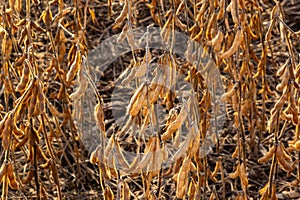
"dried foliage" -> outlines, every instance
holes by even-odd
[[[125,0],[119,1],[67,0],[9,0],[0,4],[0,20],[1,61],[0,70],[0,181],[2,185],[1,199],[15,198],[56,199],[227,199],[285,199],[300,198],[300,161],[299,83],[300,71],[299,50],[300,30],[299,17],[300,1],[238,0],[158,0],[145,1]],[[89,54],[102,40],[120,32],[117,41],[121,43],[126,40],[132,51],[110,65],[100,80],[94,79],[94,72],[88,61]],[[87,131],[74,118],[84,119],[85,114],[81,108],[89,91],[98,100],[89,111],[101,142],[91,154],[83,142],[83,136]],[[110,103],[112,92],[120,79],[123,86],[134,82],[129,101],[118,106],[126,107],[126,123],[121,127],[115,126]],[[167,46],[162,50],[155,50],[147,46],[144,50],[138,49],[138,42],[132,33],[136,27],[159,26],[161,39]],[[203,47],[203,52],[193,53],[189,45],[185,53],[187,60],[181,58],[172,51],[175,31],[181,32]],[[215,86],[214,64],[221,74],[222,84],[226,91],[220,98],[216,98],[216,91],[208,89]],[[226,121],[221,130],[217,130],[217,114],[221,101],[226,102]],[[182,78],[193,87],[183,95],[176,87],[178,76]],[[209,154],[203,154],[200,147],[205,145],[208,134],[214,144]],[[207,56],[211,60],[206,63],[190,63],[188,58],[202,62]],[[157,112],[158,104],[166,111],[165,117]],[[137,152],[135,157],[127,157],[126,151]],[[160,126],[160,119],[165,123]],[[151,68],[153,62],[158,64]],[[170,146],[177,147],[171,151]],[[164,165],[171,160],[172,164]],[[150,126],[150,135],[147,130]]]

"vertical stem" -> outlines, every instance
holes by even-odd
[[[34,153],[33,157],[34,173],[35,178],[36,190],[37,199],[39,200],[40,198],[40,191],[39,178],[38,173],[37,158],[37,154],[36,150],[37,146],[35,139],[36,141],[36,136],[34,132],[34,127],[33,120],[31,117],[30,121],[31,131],[32,133],[30,134],[34,135],[33,141],[34,139],[33,153]]]

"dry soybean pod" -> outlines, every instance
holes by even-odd
[[[239,176],[243,186],[246,187],[248,186],[248,179],[246,173],[244,162],[240,165],[239,171],[240,169],[240,173]]]
[[[78,49],[76,52],[75,58],[66,76],[66,81],[69,82],[73,80],[76,75],[76,74],[79,69],[81,65],[81,61],[82,61],[80,50]]]
[[[115,144],[116,150],[116,159],[118,160],[119,164],[121,164],[123,168],[128,169],[129,167],[128,161],[127,161],[122,152],[122,150],[118,141],[116,141],[116,146]]]
[[[122,23],[125,19],[128,13],[128,1],[130,0],[125,0],[125,3],[121,12],[120,11],[120,15],[116,18],[115,23],[115,24]]]
[[[144,87],[143,87],[141,92],[133,106],[134,107],[131,107],[130,111],[130,115],[132,116],[136,116],[138,114],[147,98],[148,89],[148,85],[144,84]]]
[[[276,153],[276,157],[278,161],[278,162],[282,169],[288,172],[292,171],[293,169],[293,167],[285,157],[284,152],[284,150],[283,150],[281,145],[279,144],[277,147]]]
[[[38,90],[37,95],[37,101],[33,114],[33,116],[36,116],[43,113],[45,108],[45,99],[44,95],[43,90],[40,84],[43,84],[40,82],[38,82],[37,85]]]
[[[145,54],[142,62],[141,65],[138,66],[135,72],[135,77],[141,77],[145,75],[147,71],[147,64],[148,66],[152,58],[151,52],[148,49],[147,52]],[[146,60],[146,59],[146,55],[148,58],[148,64]]]
[[[217,8],[213,13],[212,15],[213,15],[209,20],[206,28],[206,32],[205,35],[206,33],[206,38],[209,40],[213,39],[212,38],[211,33],[214,27],[212,27],[216,24],[217,20],[218,10]]]
[[[195,136],[195,132],[194,127],[192,124],[191,130],[187,135],[185,140],[184,142],[178,151],[174,154],[173,159],[173,160],[177,160],[178,159],[184,155],[184,153],[186,153],[192,141]]]
[[[219,11],[217,16],[217,20],[219,20],[223,19],[225,11],[225,0],[220,0],[219,7]]]
[[[135,92],[131,98],[130,99],[129,106],[128,104],[127,110],[127,114],[131,113],[134,108],[134,103],[135,105],[136,101],[138,101],[139,96],[143,93],[145,89],[148,89],[144,87],[146,87],[145,83],[142,83],[135,91]]]
[[[236,24],[234,25],[238,25],[240,20],[239,19],[239,4],[238,0],[231,0],[231,4],[230,11],[232,16],[233,22]]]
[[[224,38],[224,34],[223,31],[220,31],[220,34],[217,39],[214,45],[214,50],[216,53],[220,51],[222,47],[223,42],[222,44]]]
[[[276,145],[273,145],[268,152],[264,155],[262,156],[264,157],[259,158],[258,163],[265,163],[270,159],[271,159],[274,154],[276,150]]]
[[[201,138],[201,135],[199,130],[196,124],[193,124],[194,137],[189,153],[190,157],[194,156],[194,155],[198,152]]]
[[[28,115],[29,118],[32,117],[37,103],[37,95],[38,93],[37,80],[34,80],[33,86],[32,89],[31,97],[29,102]]]
[[[31,167],[26,176],[22,181],[23,184],[25,185],[29,183],[32,179],[34,175],[34,171]]]
[[[232,97],[236,92],[238,90],[239,84],[237,81],[228,91],[221,96],[221,100],[224,101],[228,98]]]
[[[45,96],[43,91],[43,87],[40,85],[42,84],[41,82],[38,86],[39,90],[38,98],[39,106],[38,104],[39,108],[39,114],[43,114],[45,110]]]
[[[138,166],[138,169],[141,170],[149,164],[152,162],[148,162],[152,159],[154,152],[156,144],[156,137],[152,137],[148,142],[144,152],[144,155],[141,160]]]
[[[188,175],[190,168],[191,163],[191,159],[188,157],[187,156],[183,162],[182,166],[180,168],[177,178],[177,184],[176,193],[176,197],[182,199],[186,193],[186,189],[187,189],[186,185],[188,184]]]
[[[283,75],[282,77],[281,75],[282,79],[281,82],[276,86],[276,90],[281,91],[279,92],[283,91],[283,90],[286,86],[288,83],[290,78],[290,74],[288,69],[286,69]]]
[[[24,90],[28,82],[29,78],[29,67],[25,62],[24,64],[23,71],[21,79],[16,88],[16,91],[20,92]]]
[[[108,158],[110,154],[111,154],[114,147],[114,134],[112,134],[109,140],[107,145],[104,150],[104,155],[107,159]]]
[[[181,109],[181,110],[179,114],[175,120],[171,123],[170,124],[167,129],[165,133],[161,136],[161,139],[164,141],[168,140],[171,136],[181,125],[186,118],[188,114],[187,109],[184,105]]]
[[[204,14],[205,13],[208,1],[209,0],[204,0],[204,3],[203,1],[201,2],[202,4],[198,14],[197,13],[195,21],[200,22],[202,18],[202,17]]]
[[[0,169],[0,182],[2,182],[3,177],[6,175],[7,171],[7,164],[4,162],[3,162]]]
[[[79,82],[79,86],[75,92],[70,95],[70,99],[73,100],[77,100],[82,97],[82,94],[83,96],[88,86],[88,81],[86,77],[84,76],[86,75],[83,75]]]
[[[288,154],[285,148],[283,143],[281,141],[279,144],[281,147],[283,154],[284,159],[288,161],[289,163],[293,162],[293,161],[292,157]]]
[[[228,178],[235,179],[238,177],[239,177],[240,173],[240,164],[238,164],[235,171],[234,172],[229,174],[228,176],[230,177]]]
[[[11,162],[9,162],[7,166],[7,174],[9,182],[10,189],[11,188],[15,190],[18,190],[19,186],[16,180],[16,177],[13,170],[13,166]]]
[[[98,104],[95,106],[94,111],[94,117],[96,121],[96,124],[100,130],[105,131],[104,113],[101,105],[99,101]]]
[[[231,47],[225,52],[220,54],[220,58],[226,59],[233,55],[239,47],[243,40],[244,36],[243,37],[243,32],[241,27],[239,27],[237,31],[233,42]]]

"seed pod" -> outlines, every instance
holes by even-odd
[[[244,61],[243,60],[240,72],[240,77],[242,77],[248,72],[249,74],[248,69],[248,62]]]
[[[225,0],[220,0],[219,5],[219,11],[217,16],[217,20],[219,20],[223,19],[225,11]]]
[[[206,29],[206,37],[209,41],[210,40],[212,39],[211,32],[214,28],[212,27],[216,24],[217,20],[217,17],[218,13],[216,10],[213,14],[213,16],[209,19]]]
[[[203,1],[199,3],[202,3],[201,7],[198,14],[197,13],[195,21],[200,22],[202,18],[202,16],[203,16],[205,12],[209,1]],[[196,6],[197,8],[198,3]]]
[[[114,200],[114,196],[113,192],[109,186],[106,186],[104,193],[104,200]]]
[[[183,31],[185,31],[187,29],[187,25],[183,23],[182,22],[178,17],[179,16],[174,15],[176,16],[173,16],[174,21],[176,26],[182,30]]]
[[[263,188],[259,190],[259,194],[261,195],[261,199],[264,200],[268,199],[268,195],[269,181]]]
[[[52,115],[57,117],[62,118],[64,117],[64,114],[59,112],[55,107],[56,106],[53,106],[51,102],[48,101],[47,104],[50,111]]]
[[[265,41],[269,42],[271,38],[272,33],[271,35],[273,29],[275,25],[276,20],[274,19],[272,19],[269,27],[268,28],[268,29],[265,36]]]
[[[188,174],[190,170],[191,163],[191,159],[188,157],[186,157],[183,162],[182,166],[180,168],[177,178],[176,196],[178,198],[182,199],[186,193],[186,186],[188,183]]]
[[[200,132],[196,124],[193,124],[192,129],[193,132],[194,130],[194,138],[191,139],[193,139],[193,143],[192,141],[191,146],[189,152],[190,157],[193,157],[198,152],[200,144],[201,136]]]
[[[130,200],[131,194],[130,189],[127,183],[128,182],[123,181],[123,185],[122,196],[122,200]]]
[[[15,145],[15,148],[19,148],[25,145],[28,140],[28,136],[27,131],[25,135],[20,142]]]
[[[232,97],[236,92],[237,91],[239,87],[239,83],[237,82],[232,86],[231,87],[226,93],[225,93],[221,96],[221,100],[224,101],[228,98]]]
[[[172,15],[169,15],[168,18],[163,27],[161,30],[160,34],[162,37],[164,41],[168,41],[169,36],[171,31],[170,26],[172,23],[173,25],[173,20],[174,20]]]
[[[239,145],[237,145],[234,152],[232,153],[232,157],[233,159],[237,157],[238,155],[239,150],[238,152],[239,149]]]
[[[287,59],[285,63],[277,70],[276,75],[277,76],[281,77],[284,73],[287,69],[288,71],[287,67],[290,62],[291,59]]]
[[[185,7],[185,1],[181,1],[176,10],[176,15],[179,15]]]
[[[290,76],[289,71],[290,70],[286,69],[282,77],[282,79],[281,83],[276,86],[276,90],[281,91],[283,91],[284,87],[288,84]]]
[[[2,163],[0,170],[0,184],[3,180],[3,178],[7,173],[7,165],[4,161],[4,163]]]
[[[300,140],[296,141],[296,143],[292,146],[298,151],[300,151]]]
[[[38,104],[37,108],[38,108],[37,114],[41,114],[44,113],[45,109],[45,98],[42,86],[40,85],[43,83],[39,83],[38,86]]]
[[[70,99],[73,100],[77,100],[83,96],[88,86],[88,82],[86,77],[84,76],[80,79],[79,86],[75,92],[70,95]]]
[[[121,164],[122,167],[126,169],[130,168],[129,167],[128,161],[127,161],[122,152],[122,150],[118,141],[116,141],[116,146],[115,144],[116,150],[116,158],[119,164]]]
[[[240,169],[240,175],[239,175],[242,185],[247,188],[248,186],[248,179],[246,173],[244,162],[240,165],[239,171]]]
[[[235,179],[240,176],[240,164],[238,164],[235,171],[234,172],[229,174],[228,176],[232,179]]]
[[[280,98],[276,103],[271,111],[271,115],[272,115],[276,112],[280,110],[284,104],[288,99],[288,94],[290,90],[290,87],[286,87],[283,92],[282,96]]]
[[[224,38],[224,36],[223,32],[219,29],[215,37],[211,40],[207,42],[207,45],[215,47],[214,48],[214,50],[215,52],[219,52],[222,46],[222,42]]]
[[[96,121],[96,124],[100,130],[105,131],[104,113],[104,112],[100,103],[100,102],[95,106],[94,111],[94,117]]]
[[[259,36],[255,34],[252,30],[250,26],[247,26],[246,29],[250,36],[253,40],[258,40],[259,38]]]
[[[101,147],[99,144],[96,149],[91,153],[90,158],[90,162],[93,164],[98,163],[98,162],[103,160],[103,155],[101,153]]]
[[[160,145],[160,142],[158,137],[155,137],[155,145],[152,156],[152,163],[149,168],[148,166],[148,171],[155,173],[162,167],[163,157]]]
[[[4,150],[7,150],[9,148],[11,135],[11,115],[9,112],[7,119],[5,120],[4,127],[2,134],[2,148],[3,146]]]
[[[55,184],[58,185],[59,185],[59,177],[56,165],[55,166],[55,162],[52,162],[52,164],[50,168],[51,172],[50,175],[51,175],[53,179]]]
[[[285,148],[283,143],[281,141],[279,144],[281,147],[283,154],[282,154],[285,160],[286,160],[290,163],[294,162],[293,161],[292,158],[288,153]]]
[[[168,152],[165,144],[163,144],[162,149],[162,157],[164,162],[166,162],[168,158]],[[300,141],[299,143],[299,152],[300,150]]]
[[[173,121],[168,127],[166,131],[161,137],[162,141],[164,141],[168,140],[171,136],[182,124],[185,120],[188,114],[188,112],[186,106],[183,106],[181,109],[180,113],[179,114],[176,119],[176,120]]]
[[[134,35],[131,28],[129,27],[128,31],[126,32],[126,36],[128,43],[132,50],[135,50],[139,48],[136,43],[135,40]]]
[[[23,184],[25,185],[29,183],[32,179],[34,175],[34,172],[32,168],[31,167],[26,176],[22,181]]]
[[[280,143],[277,147],[276,153],[276,157],[281,168],[286,171],[289,172],[293,170],[294,168],[291,162],[292,162],[292,159],[285,151],[283,144],[280,141]]]
[[[158,99],[160,94],[164,87],[164,85],[163,87],[164,81],[163,74],[161,73],[157,73],[157,74],[154,79],[158,79],[154,82],[154,81],[151,82],[150,87],[151,88],[149,96],[150,96],[150,104],[154,104]]]
[[[76,53],[75,58],[66,76],[66,81],[69,82],[73,80],[76,75],[76,74],[80,68],[82,61],[82,59],[81,54],[79,50],[77,50]],[[71,48],[70,51],[71,53]]]
[[[226,59],[233,55],[239,47],[242,42],[244,39],[243,32],[241,28],[239,28],[236,33],[234,40],[231,47],[225,52],[220,54],[220,58]]]
[[[29,78],[29,66],[26,64],[24,64],[22,75],[21,79],[16,88],[16,91],[21,92],[24,90],[28,82]]]
[[[118,44],[119,43],[123,43],[123,42],[126,37],[127,32],[129,28],[128,24],[126,23],[123,28],[117,39]]]
[[[151,52],[148,50],[145,54],[142,62],[141,65],[138,66],[135,73],[135,77],[141,77],[145,75],[147,71],[147,65],[149,65],[152,58]],[[147,57],[148,60],[146,62],[146,55]]]
[[[38,89],[37,85],[37,81],[34,81],[32,89],[32,92],[29,105],[28,112],[28,116],[29,118],[33,116],[34,110],[36,106],[37,100]]]
[[[276,145],[273,145],[267,153],[257,161],[260,163],[265,163],[270,159],[271,159],[274,154],[276,150]]]
[[[238,0],[231,0],[231,1],[230,11],[232,16],[233,22],[236,24],[234,25],[239,25],[239,20],[240,22],[239,17],[239,4]]]
[[[112,134],[105,148],[104,152],[105,160],[107,160],[112,153],[114,146],[114,134]]]
[[[117,24],[122,23],[126,18],[126,17],[128,13],[128,4],[129,0],[126,0],[122,10],[117,18],[116,17],[115,24]]]
[[[176,160],[183,156],[187,151],[193,140],[195,136],[195,128],[196,127],[192,126],[190,132],[188,133],[184,142],[180,147],[178,151],[174,154],[173,159],[174,160]],[[196,151],[198,148],[200,147],[196,147]],[[194,149],[194,154],[196,153]]]
[[[188,191],[189,200],[195,199],[196,189],[196,184],[194,180],[192,178],[192,182],[191,180]]]
[[[18,190],[19,186],[16,180],[16,177],[13,170],[13,166],[11,162],[9,162],[7,166],[7,174],[9,181],[9,185],[11,189]]]
[[[144,152],[144,155],[141,160],[138,166],[138,169],[141,170],[150,164],[151,164],[150,160],[152,159],[156,144],[156,137],[152,137],[148,142]]]
[[[121,78],[122,76],[122,75],[127,73],[127,71],[130,71],[128,75],[123,79],[121,83],[122,85],[126,85],[130,83],[135,77],[136,69],[135,67],[131,68],[128,68],[122,73]]]
[[[136,116],[138,114],[142,107],[143,103],[146,99],[148,88],[147,90],[147,85],[144,83],[142,83],[139,88],[135,91],[134,95],[131,97],[129,105],[127,111],[128,114],[129,112],[131,116]]]
[[[24,136],[24,133],[22,129],[18,128],[15,122],[13,122],[13,134],[16,136],[20,137]]]
[[[218,160],[215,167],[213,172],[212,173],[212,177],[215,177],[217,174],[221,165],[222,164],[220,160]]]

